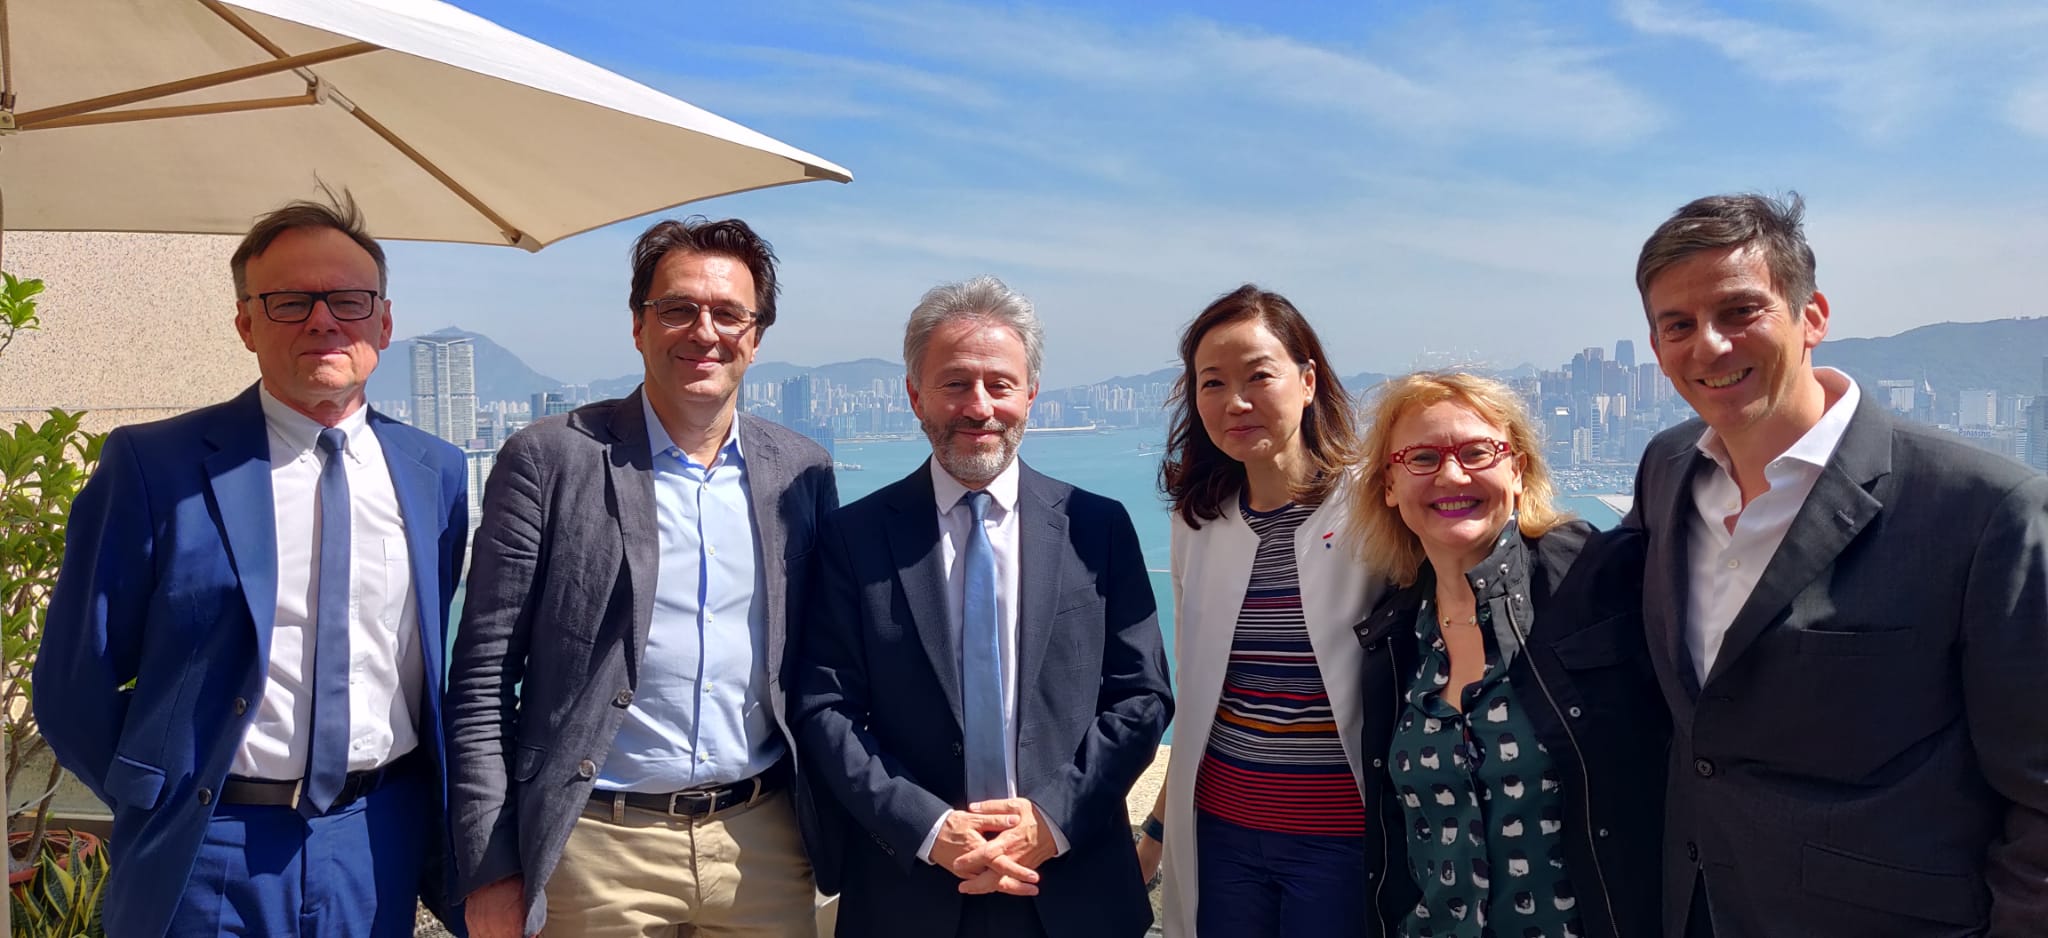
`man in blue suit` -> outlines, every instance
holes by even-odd
[[[446,888],[441,684],[446,611],[461,570],[467,523],[466,469],[458,449],[367,409],[363,389],[392,333],[384,256],[345,195],[338,206],[296,202],[258,220],[231,259],[239,335],[257,357],[261,381],[234,399],[170,419],[116,429],[105,442],[99,468],[73,505],[64,564],[51,604],[36,670],[35,714],[58,759],[110,807],[115,817],[103,924],[112,938],[233,935],[407,936],[420,897],[439,913]]]
[[[934,288],[913,312],[904,340],[909,400],[933,446],[933,459],[905,478],[829,516],[819,541],[818,594],[811,600],[793,722],[806,766],[844,812],[839,936],[897,935],[1134,938],[1151,922],[1123,799],[1152,758],[1172,711],[1154,599],[1131,520],[1119,503],[1040,475],[1016,458],[1038,381],[1042,335],[1030,302],[992,277]]]

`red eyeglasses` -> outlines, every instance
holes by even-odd
[[[1476,472],[1490,468],[1512,452],[1511,444],[1505,441],[1481,438],[1444,446],[1429,444],[1417,444],[1393,453],[1389,461],[1405,466],[1412,475],[1429,476],[1439,472],[1447,459],[1455,459],[1466,472]]]

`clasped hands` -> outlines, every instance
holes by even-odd
[[[971,803],[966,811],[949,810],[931,849],[931,861],[960,877],[959,891],[964,894],[985,894],[993,892],[1019,896],[1035,896],[1038,891],[1037,867],[1055,855],[1056,845],[1039,809],[1026,798],[1010,798]]]

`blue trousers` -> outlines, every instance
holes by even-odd
[[[218,804],[168,932],[170,938],[213,938],[217,936],[298,936],[302,938],[408,938],[413,935],[418,887],[425,858],[438,833],[428,798],[436,797],[425,772],[404,772],[348,806],[311,820],[289,807]]]
[[[1295,938],[1299,936],[1339,938],[1368,935],[1364,840],[1358,837],[1332,837],[1251,830],[1197,810],[1196,817],[1198,899],[1196,931],[1201,938]]]

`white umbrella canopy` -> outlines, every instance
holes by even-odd
[[[851,181],[846,169],[435,0],[0,0],[4,84],[16,99],[0,116],[0,225],[21,230],[241,233],[254,217],[290,199],[316,195],[318,182],[350,189],[379,238],[517,245],[530,250],[596,227],[703,198],[814,179]]]

